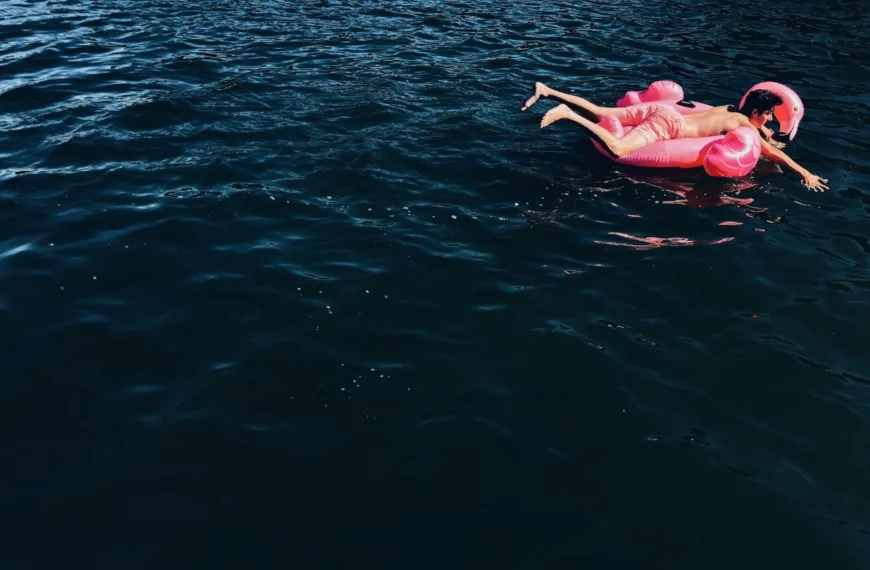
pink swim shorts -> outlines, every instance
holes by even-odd
[[[685,119],[678,111],[666,105],[660,105],[653,103],[642,103],[626,107],[626,116],[622,121],[623,125],[636,127],[632,132],[638,132],[649,144],[659,141],[681,138],[685,132]]]

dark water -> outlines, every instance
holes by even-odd
[[[0,328],[2,343],[0,446],[1,568],[83,568],[632,568],[677,569],[866,568],[870,561],[870,362],[867,357],[870,148],[870,19],[866,3],[839,0],[820,11],[794,3],[642,2],[346,1],[4,1],[0,6]],[[691,99],[717,104],[735,102],[756,81],[777,80],[798,90],[809,110],[789,155],[830,182],[831,192],[815,195],[768,163],[744,181],[711,181],[692,173],[632,172],[611,168],[573,125],[537,126],[551,100],[519,113],[536,79],[610,105],[626,92],[665,77],[682,83]]]

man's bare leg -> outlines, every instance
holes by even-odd
[[[611,133],[599,125],[584,118],[573,111],[567,105],[561,104],[546,113],[541,120],[541,129],[561,119],[568,119],[579,124],[593,133],[609,148],[612,153],[618,157],[624,156],[646,145],[647,141],[639,134],[632,132],[619,140]]]
[[[548,87],[540,82],[535,83],[535,94],[528,100],[521,110],[524,111],[533,105],[541,97],[554,97],[561,100],[575,105],[589,112],[597,118],[600,119],[606,116],[614,116],[621,121],[625,118],[627,111],[622,108],[611,108],[598,106],[581,97],[568,94],[557,91]]]

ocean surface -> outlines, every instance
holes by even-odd
[[[494,0],[384,1],[3,0],[0,4],[0,473],[0,569],[269,569],[854,569],[870,567],[870,214],[870,8],[864,1],[834,0],[822,7],[803,3],[695,0],[498,2]],[[764,162],[745,180],[715,180],[693,171],[633,171],[614,167],[570,121],[538,127],[551,99],[520,112],[537,80],[605,106],[659,78],[678,81],[689,99],[715,104],[736,103],[753,84],[771,79],[791,86],[808,108],[788,155],[829,181],[830,192],[810,193],[796,175]]]

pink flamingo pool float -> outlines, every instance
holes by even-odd
[[[702,167],[712,177],[741,177],[749,173],[756,165],[761,153],[760,134],[752,127],[742,127],[723,135],[676,139],[654,142],[623,157],[614,157],[598,140],[592,139],[593,145],[604,155],[618,163],[642,167],[677,168],[693,168]],[[674,81],[663,80],[652,83],[645,91],[630,91],[617,101],[617,106],[624,107],[641,103],[654,102],[671,106],[683,115],[703,111],[711,108],[709,104],[685,100],[683,88]],[[785,101],[774,109],[774,115],[780,125],[780,132],[774,135],[775,140],[786,142],[793,140],[804,113],[803,103],[796,93],[787,86],[774,82],[763,82],[755,85],[746,92],[740,102],[741,107],[749,92],[755,89],[767,89],[779,95]],[[608,116],[597,123],[619,138],[631,131],[632,127],[623,125],[614,117]]]

